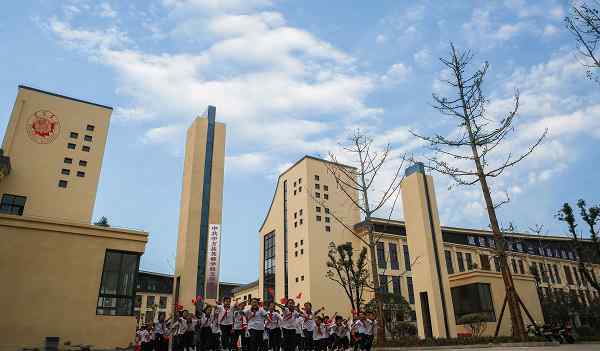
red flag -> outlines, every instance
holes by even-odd
[[[198,301],[203,301],[203,297],[199,295],[196,297],[197,302]]]
[[[302,292],[300,292],[296,297],[296,299],[301,299],[302,297]]]
[[[197,302],[195,298],[192,299],[192,304],[195,305],[196,305],[196,301]]]
[[[269,288],[267,289],[271,296],[272,296],[276,295],[274,294],[274,290],[273,288]]]
[[[285,297],[280,299],[280,303],[283,305],[286,305],[287,304],[287,300]]]

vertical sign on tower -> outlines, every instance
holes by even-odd
[[[220,251],[220,224],[210,224],[209,227],[208,248],[207,263],[206,292],[206,298],[211,299],[218,299]]]

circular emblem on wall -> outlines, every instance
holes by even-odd
[[[32,114],[32,115],[29,119],[26,126],[26,132],[33,141],[40,144],[48,144],[55,140],[60,131],[60,124],[57,116],[50,111],[46,110],[39,110]]]

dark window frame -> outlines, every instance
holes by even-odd
[[[390,268],[393,270],[398,270],[400,269],[399,264],[397,248],[397,244],[392,242],[389,242],[388,247],[390,262]]]
[[[27,201],[27,197],[25,196],[10,194],[6,193],[2,194],[2,198],[0,200],[0,213],[7,214],[17,215],[22,216],[24,211],[25,205]],[[19,203],[22,201],[22,204]]]
[[[137,291],[136,287],[141,253],[129,251],[106,249],[104,257],[96,307],[96,315],[115,316],[133,316],[134,312],[136,295]],[[103,285],[105,277],[107,261],[109,254],[121,254],[120,259],[116,290],[115,294],[103,293]],[[128,255],[135,256],[135,267],[133,271],[133,276],[131,282],[131,290],[129,294],[119,294],[118,291],[123,280],[122,274],[129,272],[123,270],[123,259],[124,255]],[[130,300],[130,307],[128,312],[124,313],[119,313],[118,302],[121,299]],[[106,298],[112,298],[116,299],[115,307],[111,307],[99,306],[100,300]],[[115,314],[100,312],[100,310],[114,310]]]
[[[263,301],[274,301],[276,296],[275,290],[276,266],[275,257],[276,259],[276,242],[275,231],[272,231],[264,236],[263,243],[263,283]]]

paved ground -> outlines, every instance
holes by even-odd
[[[595,344],[584,344],[562,345],[558,346],[538,347],[520,347],[516,348],[508,347],[501,347],[474,349],[454,349],[446,350],[444,351],[457,350],[463,351],[468,350],[475,350],[498,351],[600,351],[600,343]]]

